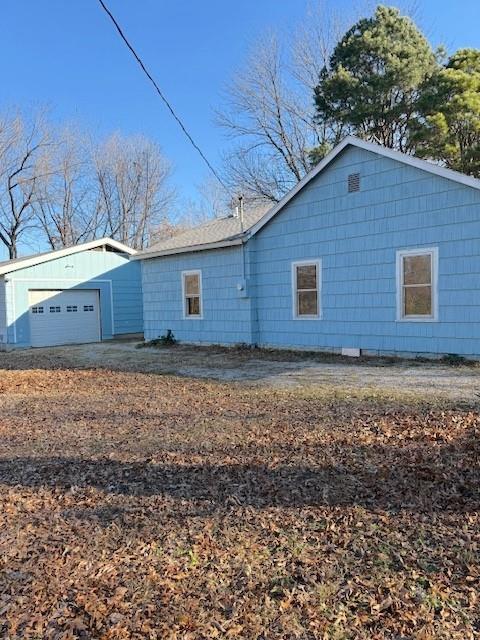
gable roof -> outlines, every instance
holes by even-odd
[[[137,255],[134,259],[145,259],[187,252],[238,245],[242,243],[246,231],[251,228],[264,215],[264,211],[253,211],[244,213],[243,224],[239,217],[231,216],[220,218],[216,218],[205,223],[187,230],[172,237],[157,243]]]
[[[349,146],[360,148],[397,161],[452,181],[480,190],[480,180],[464,174],[374,143],[363,140],[353,136],[347,136],[335,147],[301,180],[276,204],[263,214],[245,216],[243,232],[240,226],[239,219],[231,217],[215,220],[187,231],[137,254],[134,259],[145,259],[185,252],[190,252],[231,246],[242,244],[252,237],[286,206],[306,185],[323,171]]]
[[[44,263],[53,260],[104,246],[108,246],[121,252],[133,256],[137,251],[117,241],[110,238],[99,239],[70,247],[18,258],[0,262],[0,276],[22,269]]]
[[[360,148],[414,167],[433,174],[459,183],[480,190],[480,180],[467,175],[432,163],[404,153],[387,148],[381,145],[363,140],[353,136],[347,136],[325,156],[321,162],[317,165],[290,191],[255,224],[248,231],[249,237],[253,236],[264,226],[291,200],[313,179],[323,171],[329,165],[349,146]]]

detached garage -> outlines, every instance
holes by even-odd
[[[117,337],[143,333],[142,298],[140,263],[130,260],[135,251],[116,241],[106,238],[65,249],[0,263],[0,348],[39,347],[96,342]]]

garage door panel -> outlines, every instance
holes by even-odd
[[[98,290],[31,290],[29,293],[31,345],[36,347],[69,344],[76,344],[101,341],[99,295]]]

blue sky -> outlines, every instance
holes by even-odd
[[[95,0],[5,0],[2,4],[3,31],[0,43],[0,76],[2,80],[0,107],[15,105],[27,108],[36,105],[48,105],[56,119],[78,122],[99,136],[114,131],[144,134],[157,140],[175,167],[174,180],[180,192],[189,197],[195,197],[195,186],[203,181],[207,174],[206,169],[137,67]],[[108,4],[165,92],[212,163],[219,164],[224,138],[214,123],[213,110],[219,101],[222,88],[242,62],[255,39],[269,29],[292,30],[314,0],[108,0]],[[445,43],[450,51],[465,46],[480,47],[480,1],[470,0],[454,3],[443,0],[420,0],[417,4],[421,24],[434,44]],[[331,0],[337,8],[343,4],[348,11],[349,2]]]

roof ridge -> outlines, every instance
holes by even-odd
[[[209,220],[207,220],[201,223],[190,228],[190,230],[201,227],[208,226],[216,222],[233,218],[235,218],[236,217],[231,214],[230,215],[224,216],[216,216]]]
[[[236,224],[240,225],[240,218],[232,214],[220,217],[216,217],[194,226],[185,229],[174,235],[169,238],[157,241],[142,252],[146,254],[153,253],[156,251],[162,251],[159,248],[170,242],[177,242],[183,238],[194,236],[196,232],[201,232],[216,226],[224,226],[228,223]],[[232,229],[224,238],[226,239],[237,236],[242,232],[241,228],[237,229]],[[205,243],[200,238],[199,241],[194,243],[190,242],[189,244],[182,246],[200,246]],[[253,222],[249,224],[249,229],[253,224]]]

